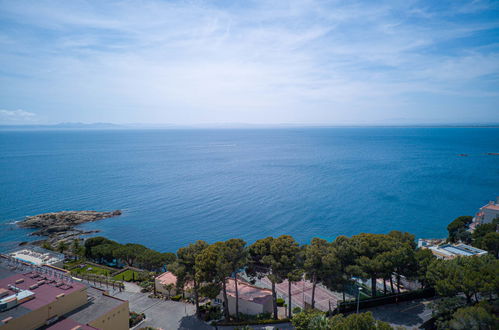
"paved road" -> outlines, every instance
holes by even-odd
[[[203,322],[199,320],[194,316],[195,308],[193,305],[180,302],[167,301],[159,299],[155,299],[149,298],[147,293],[133,292],[118,292],[114,294],[114,296],[121,299],[128,300],[130,305],[130,310],[136,312],[146,314],[146,321],[139,326],[144,327],[148,326],[161,328],[166,330],[183,329],[213,329],[213,327],[207,325]]]
[[[403,327],[409,329],[418,328],[425,322],[431,318],[432,310],[427,306],[434,300],[430,299],[421,299],[419,300],[403,302],[396,304],[390,304],[372,308],[362,309],[361,312],[371,311],[375,318],[389,323],[393,326]]]

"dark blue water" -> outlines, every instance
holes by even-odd
[[[457,216],[474,213],[478,208],[499,194],[499,156],[485,155],[489,152],[499,152],[499,128],[299,128],[293,129],[199,130],[21,131],[0,131],[0,201],[1,245],[6,247],[28,239],[28,231],[7,224],[28,215],[61,210],[124,210],[123,216],[84,225],[85,229],[100,229],[104,235],[121,242],[137,242],[162,251],[172,251],[199,238],[211,242],[240,236],[250,242],[269,235],[291,234],[303,244],[315,236],[331,239],[342,234],[349,235],[365,232],[383,233],[392,230],[412,231],[417,237],[438,237],[446,235],[446,224]],[[458,157],[465,152],[469,157]]]

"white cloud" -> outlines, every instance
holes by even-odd
[[[420,100],[408,99],[407,94],[431,93],[445,97],[449,95],[466,95],[477,97],[484,95],[482,79],[499,74],[499,48],[484,49],[482,45],[446,50],[441,46],[499,26],[499,21],[455,22],[452,15],[460,15],[461,7],[436,13],[417,1],[372,3],[366,2],[327,3],[309,0],[276,2],[256,1],[244,5],[230,4],[223,8],[204,1],[174,2],[132,0],[121,2],[98,2],[97,6],[84,2],[5,2],[1,7],[8,18],[30,25],[33,30],[20,35],[0,34],[1,60],[8,64],[14,74],[0,81],[6,92],[21,97],[24,92],[34,100],[57,113],[61,121],[100,121],[183,122],[223,121],[276,122],[332,122],[377,119],[389,116],[396,110],[412,112]],[[489,3],[483,2],[472,11],[487,10]]]
[[[17,110],[10,110],[0,109],[0,123],[12,124],[13,123],[26,123],[33,122],[36,118],[36,114],[34,113],[19,109]]]

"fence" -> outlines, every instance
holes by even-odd
[[[417,299],[425,298],[429,298],[435,296],[435,290],[432,288],[425,289],[402,293],[398,294],[394,294],[372,298],[360,300],[359,305],[359,309],[378,306],[388,304]],[[357,307],[357,301],[351,301],[347,302],[343,302],[338,305],[338,311],[341,313],[355,311]]]

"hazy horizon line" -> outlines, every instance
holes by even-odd
[[[239,123],[235,122],[221,123],[203,123],[187,124],[165,123],[156,124],[144,123],[123,123],[95,122],[91,123],[73,122],[60,122],[62,123],[50,124],[0,124],[0,129],[162,129],[211,128],[225,128],[229,129],[234,128],[321,128],[348,127],[441,127],[499,127],[499,123],[495,122],[472,122],[458,123],[446,122],[424,123],[415,123],[411,124],[403,123]]]

